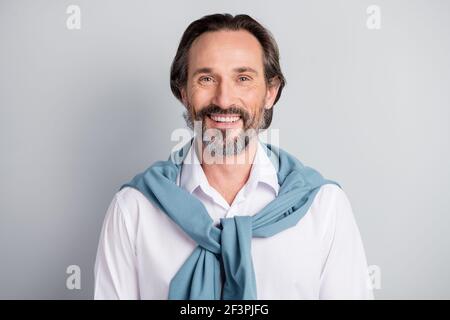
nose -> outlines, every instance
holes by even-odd
[[[213,99],[212,103],[213,103],[224,109],[225,109],[231,106],[235,103],[235,94],[233,84],[228,81],[224,80],[221,80],[215,88],[214,96]]]

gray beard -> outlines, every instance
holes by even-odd
[[[260,123],[264,120],[263,116],[256,129],[252,128],[240,131],[236,137],[230,138],[226,131],[212,128],[210,129],[206,128],[206,121],[200,120],[195,121],[201,121],[201,133],[200,130],[200,126],[194,125],[194,121],[186,110],[183,115],[187,125],[194,133],[201,134],[202,140],[203,150],[213,156],[217,156],[221,155],[224,157],[241,155],[248,147],[252,138],[259,133],[259,129],[263,123]],[[212,139],[213,135],[215,139]]]
[[[225,157],[230,156],[235,156],[243,153],[247,148],[249,144],[250,140],[250,136],[243,131],[239,133],[236,137],[231,138],[227,137],[226,132],[219,130],[212,131],[220,137],[212,139],[210,134],[204,130],[202,140],[204,151],[213,156],[217,156],[221,155]]]

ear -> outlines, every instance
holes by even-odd
[[[280,85],[280,81],[277,75],[274,77],[269,80],[269,82],[267,88],[266,96],[264,105],[266,109],[269,109],[273,107],[273,105],[278,93]]]
[[[188,106],[188,102],[187,95],[185,87],[181,88],[180,87],[180,91],[183,105],[187,108]]]

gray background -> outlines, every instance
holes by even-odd
[[[221,12],[250,14],[271,30],[281,49],[281,62],[288,84],[275,110],[272,128],[280,128],[280,145],[329,178],[340,182],[350,199],[363,239],[369,264],[380,266],[382,273],[381,289],[374,292],[377,299],[450,298],[450,282],[448,277],[450,228],[449,90],[450,76],[450,1],[444,1],[82,1],[0,1],[0,298],[80,299],[93,297],[93,268],[100,229],[108,205],[120,185],[155,161],[165,159],[173,146],[170,135],[174,129],[184,127],[183,108],[172,95],[169,88],[169,68],[181,35],[190,22],[206,14]],[[66,267],[73,264],[81,266],[81,290],[66,290]],[[81,30],[68,31],[66,9],[71,3],[81,6]],[[368,30],[366,9],[371,3],[381,7],[381,30]]]

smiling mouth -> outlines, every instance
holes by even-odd
[[[208,117],[212,120],[219,123],[233,123],[239,121],[241,118],[241,116],[237,114],[232,115],[216,114],[208,114]]]

